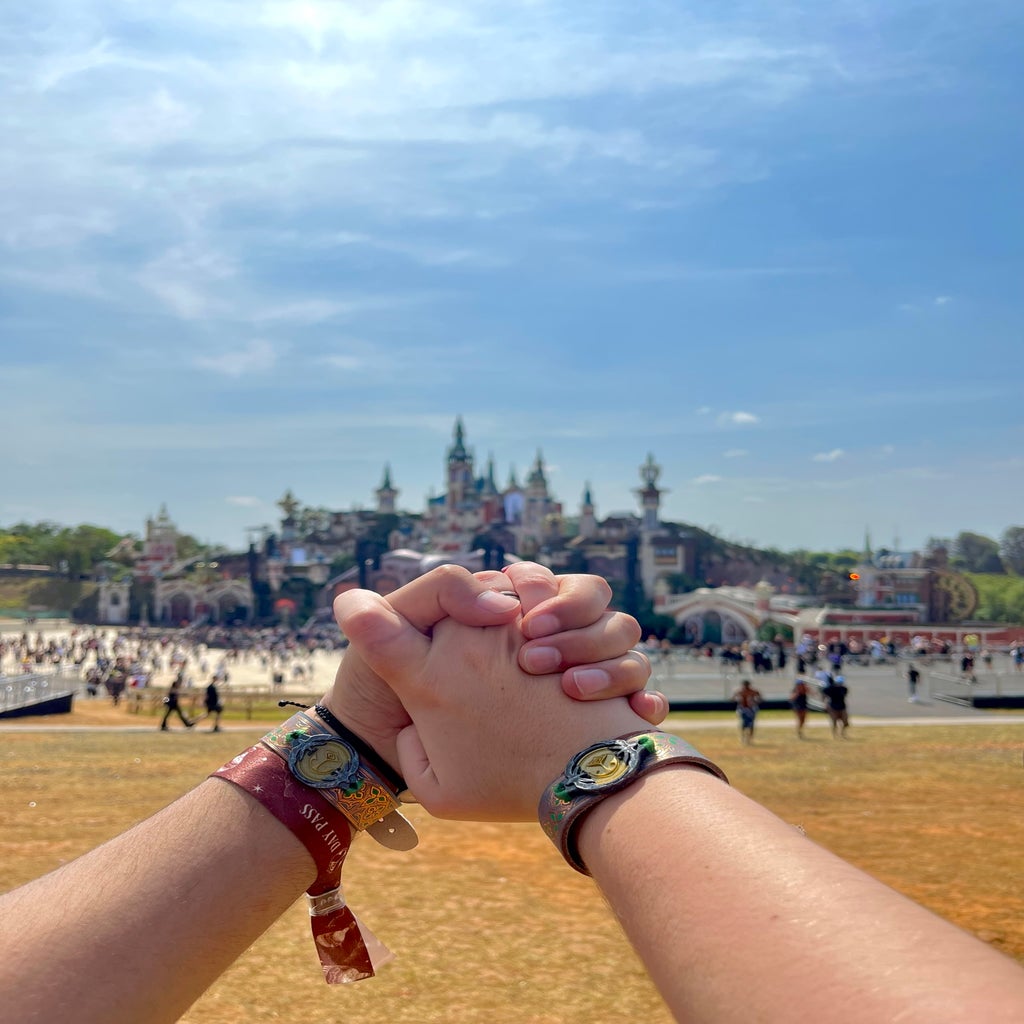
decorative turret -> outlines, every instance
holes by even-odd
[[[456,418],[453,434],[453,444],[449,447],[448,454],[448,459],[449,463],[456,461],[465,461],[469,456],[464,441],[465,433],[461,415]]]
[[[587,481],[580,506],[579,533],[581,537],[593,537],[597,531],[595,509],[591,492],[591,485]]]
[[[547,483],[544,468],[542,452],[539,448],[536,455],[535,461],[527,478],[527,490],[531,493],[547,496]]]
[[[473,487],[473,457],[466,447],[464,429],[461,417],[457,417],[453,433],[453,442],[447,452],[447,503],[450,509],[458,508],[465,502]]]
[[[495,479],[495,468],[493,454],[488,458],[487,469],[487,473],[483,481],[481,492],[484,497],[493,497],[498,496],[499,492]]]
[[[377,511],[381,514],[394,514],[398,490],[393,487],[391,479],[390,464],[385,464],[384,475],[381,486],[376,490],[377,502]]]
[[[653,453],[648,453],[646,461],[640,468],[640,476],[644,486],[634,492],[640,497],[642,512],[642,530],[646,532],[654,531],[658,528],[660,501],[661,494],[665,492],[657,487],[657,481],[661,472],[661,467],[655,463]]]

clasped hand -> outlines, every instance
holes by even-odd
[[[505,571],[472,574],[458,566],[441,566],[384,598],[370,591],[352,590],[335,599],[335,615],[350,644],[326,702],[334,713],[404,775],[414,795],[431,813],[443,817],[503,820],[532,820],[540,793],[576,751],[587,743],[662,722],[668,709],[664,696],[644,689],[651,671],[646,656],[632,649],[641,636],[634,618],[608,609],[611,590],[600,576],[556,575],[534,563],[517,563]]]

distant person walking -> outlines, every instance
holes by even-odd
[[[974,655],[969,651],[965,651],[960,661],[961,673],[968,683],[973,684],[977,682],[974,670],[975,662]]]
[[[214,724],[210,732],[220,732],[220,718],[223,711],[223,705],[215,682],[212,680],[206,688],[204,699],[205,709],[205,713],[198,721],[214,716]]]
[[[833,738],[840,736],[845,738],[849,724],[847,703],[848,689],[843,676],[839,675],[833,678],[822,688],[821,692],[824,699],[829,717]]]
[[[755,720],[762,697],[761,693],[753,688],[749,680],[743,680],[740,688],[733,694],[740,726],[741,744],[748,745],[753,742]]]
[[[194,724],[186,718],[180,707],[180,693],[182,685],[182,676],[180,672],[174,679],[168,692],[164,698],[165,712],[160,727],[160,731],[170,731],[167,723],[171,714],[176,713],[186,728],[191,729]]]
[[[1020,640],[1011,652],[1015,671],[1019,673],[1024,671],[1024,640]]]
[[[908,666],[907,673],[907,678],[909,694],[907,702],[914,703],[920,702],[917,693],[917,688],[920,677],[920,670],[912,663]]]
[[[807,716],[809,691],[806,681],[801,678],[796,678],[790,696],[790,703],[796,719],[796,730],[798,738],[803,739],[803,731]]]

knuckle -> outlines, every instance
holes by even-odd
[[[433,569],[427,574],[445,585],[455,582],[462,582],[471,577],[472,575],[469,570],[459,565],[447,563],[438,566]]]

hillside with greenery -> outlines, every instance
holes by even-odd
[[[67,610],[89,599],[94,586],[90,581],[98,566],[111,576],[131,569],[130,549],[138,549],[141,543],[135,535],[122,535],[99,525],[83,524],[71,527],[46,521],[33,524],[21,522],[0,530],[0,565],[48,566],[52,572],[47,579],[4,578],[0,587],[0,609],[52,608]],[[854,595],[848,576],[864,555],[848,548],[837,551],[783,550],[733,542],[695,526],[684,527],[694,542],[696,572],[671,578],[674,591],[683,592],[704,586],[752,585],[763,578],[784,592],[815,596],[834,604],[851,603]],[[924,547],[926,556],[945,558],[950,569],[966,573],[979,591],[980,602],[974,618],[981,621],[1024,622],[1024,526],[1010,526],[998,540],[966,530],[950,538],[931,538]],[[202,553],[203,547],[193,536],[179,536],[178,555],[184,559]],[[383,546],[397,517],[384,517],[373,537]],[[623,595],[622,607],[637,603],[637,595]],[[636,607],[642,618],[646,608]]]

